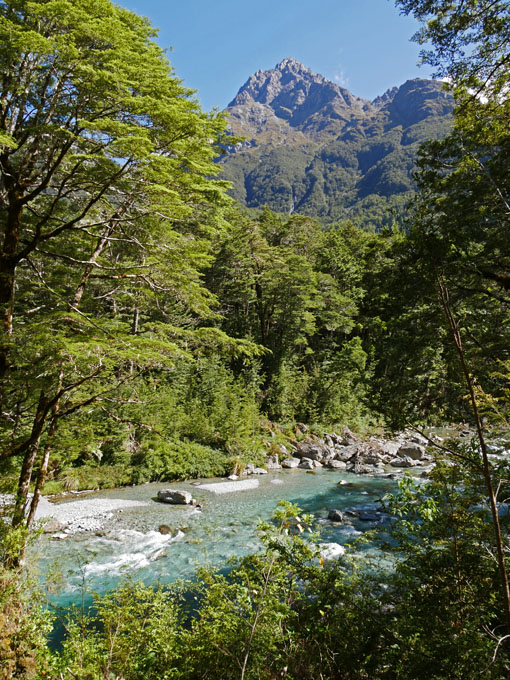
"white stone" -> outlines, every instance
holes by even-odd
[[[259,486],[259,481],[256,479],[251,479],[249,480],[244,480],[228,482],[224,482],[205,484],[201,484],[199,488],[216,494],[222,494],[254,489]]]
[[[323,543],[319,544],[320,554],[324,561],[328,561],[340,558],[345,554],[345,548],[337,543]]]

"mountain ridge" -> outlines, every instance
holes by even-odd
[[[418,146],[429,138],[441,138],[450,130],[453,100],[438,81],[417,78],[391,88],[371,101],[358,97],[290,57],[283,60],[272,69],[257,72],[248,78],[226,109],[230,128],[235,135],[244,137],[244,141],[230,148],[219,162],[223,165],[225,178],[233,182],[232,195],[248,207],[260,208],[266,205],[279,212],[299,211],[328,222],[359,215],[376,206],[377,215],[371,217],[374,228],[380,228],[390,220],[389,214],[401,209],[414,191],[413,174]]]

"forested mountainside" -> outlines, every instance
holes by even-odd
[[[261,208],[265,205],[278,212],[305,214],[329,222],[344,218],[357,218],[365,226],[371,225],[377,229],[389,223],[410,198],[415,188],[413,177],[419,145],[427,140],[443,138],[451,128],[453,100],[438,81],[414,79],[391,89],[371,102],[356,96],[291,58],[286,58],[271,70],[258,72],[250,77],[226,109],[232,132],[245,140],[228,149],[228,153],[220,161],[224,170],[223,177],[233,183],[232,196],[247,207]]]

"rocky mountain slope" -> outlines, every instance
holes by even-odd
[[[260,208],[267,204],[274,210],[287,213],[297,212],[318,217],[327,222],[357,216],[377,229],[391,221],[394,213],[402,208],[412,195],[414,186],[412,178],[418,146],[427,139],[443,137],[450,128],[453,100],[438,81],[415,79],[393,88],[371,102],[354,95],[293,59],[287,57],[272,70],[258,72],[250,77],[226,109],[233,134],[245,137],[244,141],[230,148],[220,162],[224,169],[223,177],[233,182],[232,195],[246,206]]]

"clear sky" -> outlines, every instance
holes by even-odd
[[[431,76],[428,67],[417,67],[419,46],[409,41],[418,26],[410,17],[401,16],[391,0],[253,0],[249,2],[241,0],[118,0],[119,4],[148,17],[160,31],[158,42],[165,48],[173,48],[168,56],[178,75],[188,87],[196,89],[204,109],[224,108],[252,73],[273,67],[285,57],[293,57],[318,73],[348,89],[356,95],[372,99],[394,85],[399,85],[409,78]]]

